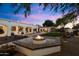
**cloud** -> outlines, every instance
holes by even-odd
[[[25,18],[24,14],[13,14],[7,13],[9,14],[4,14],[2,15],[6,17],[4,18],[7,18],[13,21],[22,22],[22,23],[31,24],[41,24],[46,20],[48,19],[54,21],[54,22],[58,19],[56,18],[60,18],[62,16],[60,14],[56,15],[52,15],[43,13],[31,14],[26,18]]]
[[[29,24],[30,24],[32,23],[28,21],[24,16],[25,15],[20,14],[16,14],[18,15],[7,13],[9,14],[0,13],[0,18],[3,18],[5,20],[9,20],[13,21],[18,22]]]
[[[28,24],[42,24],[45,20],[49,19],[47,20],[51,20],[55,22],[57,19],[57,18],[61,18],[62,17],[59,13],[59,15],[53,15],[47,14],[41,13],[43,14],[39,13],[40,14],[33,14],[29,15],[26,19],[24,15],[25,14],[21,14],[13,15],[16,19],[19,19],[16,21]]]
[[[62,15],[55,15],[43,14],[33,14],[27,17],[36,21],[38,21],[42,20],[42,21],[47,19],[51,20],[55,22],[57,19],[58,18],[62,17],[60,16]]]

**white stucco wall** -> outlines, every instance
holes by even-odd
[[[27,35],[26,34],[34,33],[33,29],[36,29],[36,33],[38,31],[38,27],[39,28],[41,33],[41,29],[45,29],[45,27],[40,28],[39,27],[40,26],[38,26],[30,24],[26,24],[17,22],[8,21],[3,19],[0,19],[0,25],[5,25],[9,28],[8,29],[5,34],[0,34],[1,38],[3,36],[7,36],[5,35],[10,36],[11,36],[11,33],[14,33],[16,35],[25,35],[23,34]],[[14,31],[10,30],[12,29],[12,26],[20,26],[24,28],[28,27],[32,29],[30,33],[30,31],[26,33],[27,32],[23,29],[24,34],[18,33],[18,31]],[[48,29],[48,32],[50,32],[50,28],[46,28]],[[43,30],[42,32],[44,32]]]
[[[17,34],[17,32],[11,31],[11,27],[14,26],[22,26],[23,28],[27,27],[31,27],[32,28],[31,32],[25,33],[25,31],[23,29],[24,34],[33,33],[33,29],[36,28],[37,28],[39,27],[31,24],[26,24],[15,22],[9,21],[3,20],[5,19],[0,19],[0,25],[5,25],[9,28],[8,29],[6,32],[8,33],[1,34],[0,35],[1,37],[6,35],[7,34],[7,36],[11,36],[11,32],[13,32],[17,35],[21,35],[21,33]]]

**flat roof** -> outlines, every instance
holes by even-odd
[[[0,20],[5,21],[12,22],[23,24],[26,24],[21,22],[13,21],[8,19],[2,18],[0,18]],[[32,24],[27,24],[28,25],[34,25]],[[34,26],[36,26],[35,24]],[[6,20],[4,20],[4,19],[5,19]]]

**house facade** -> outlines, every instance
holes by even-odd
[[[0,37],[8,36],[15,35],[26,35],[34,33],[43,32],[50,32],[49,28],[50,29],[51,28],[45,27],[40,27],[36,25],[30,24],[26,24],[17,22],[7,21],[3,19],[0,19]]]

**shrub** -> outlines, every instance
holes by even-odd
[[[57,37],[62,36],[62,33],[58,32],[50,32],[52,33],[46,33],[41,35],[44,36],[48,36]]]

